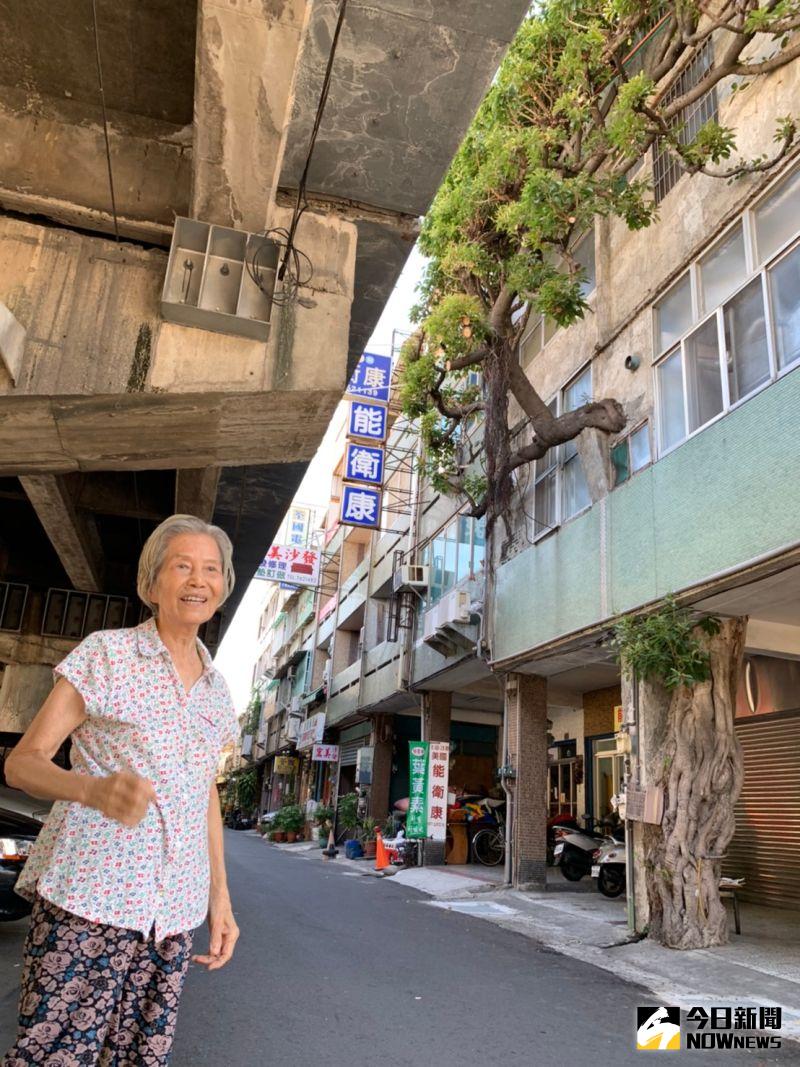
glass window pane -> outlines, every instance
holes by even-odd
[[[444,536],[442,532],[433,539],[431,550],[430,601],[431,605],[437,602],[442,596],[444,579],[444,559],[445,545]]]
[[[485,558],[485,519],[484,517],[474,520],[473,541],[473,571],[477,573],[483,569]]]
[[[772,255],[798,231],[798,221],[800,217],[800,169],[795,174],[777,188],[755,211],[755,220],[759,262],[763,262]]]
[[[769,271],[776,340],[776,347],[779,368],[786,367],[800,357],[800,244]]]
[[[582,465],[579,456],[575,456],[565,464],[562,471],[563,497],[563,508],[562,513],[565,520],[569,518],[591,504],[591,500]]]
[[[770,371],[761,277],[755,279],[730,302],[724,310],[727,367],[731,402],[735,402],[748,394],[769,379]]]
[[[556,526],[557,521],[556,506],[556,486],[557,482],[556,471],[552,471],[536,483],[534,499],[534,537]]]
[[[691,327],[692,320],[691,284],[688,272],[667,294],[656,307],[656,322],[657,348],[659,353],[670,347]]]
[[[640,470],[646,466],[651,462],[651,454],[649,432],[649,428],[646,422],[644,425],[631,434],[629,439],[631,472],[634,473]]]
[[[520,357],[523,364],[535,356],[542,349],[542,321],[541,317],[531,323],[530,328],[525,335],[520,346]]]
[[[470,543],[471,533],[471,519],[464,516],[459,516],[456,523],[457,537],[456,583],[469,576],[470,571],[470,561],[471,547]]]
[[[591,364],[563,390],[563,408],[564,412],[574,410],[592,399],[592,387]]]
[[[717,320],[716,316],[712,316],[685,341],[689,427],[689,433],[697,429],[721,412],[723,404],[718,341]]]
[[[701,285],[703,310],[709,311],[718,306],[737,288],[746,275],[746,271],[743,230],[740,223],[700,262]]]
[[[585,279],[581,286],[581,292],[585,298],[596,288],[595,249],[595,240],[594,229],[591,229],[581,240],[573,251],[573,256],[582,269]]]
[[[455,583],[456,563],[456,522],[450,522],[445,531],[446,538],[445,543],[444,558],[443,593],[449,591]]]
[[[543,323],[544,339],[545,346],[556,333],[558,330],[558,323],[553,319],[549,318],[545,318]]]
[[[614,446],[611,451],[611,459],[614,475],[614,486],[622,485],[630,477],[630,469],[628,447],[628,438]]]
[[[658,365],[659,399],[659,424],[661,448],[667,450],[683,439],[686,435],[683,399],[683,375],[680,350],[676,350],[673,354]]]

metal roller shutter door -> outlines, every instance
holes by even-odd
[[[368,738],[362,738],[340,745],[340,757],[339,762],[340,766],[354,766],[357,762],[357,753],[358,749],[368,743]]]
[[[735,809],[736,831],[727,854],[725,873],[733,877],[744,877],[747,883],[741,894],[743,900],[786,908],[800,908],[800,711],[772,716],[737,720],[736,729],[743,749],[745,774],[742,792]]]

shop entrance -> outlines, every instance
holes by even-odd
[[[614,811],[611,802],[612,797],[621,793],[624,779],[624,756],[616,752],[616,740],[613,736],[591,738],[592,786],[590,797],[590,813],[595,820],[602,820],[613,815]]]
[[[558,815],[579,818],[577,791],[580,775],[580,768],[577,753],[577,744],[574,739],[562,742],[557,742],[549,749],[550,759],[548,771],[548,805],[550,817]]]

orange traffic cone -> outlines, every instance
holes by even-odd
[[[335,844],[333,829],[331,829],[329,835],[327,848],[323,850],[322,855],[325,860],[335,859],[338,854],[338,850]]]
[[[376,835],[376,856],[375,871],[381,871],[390,866],[390,862],[387,850],[383,842],[382,834],[379,831]]]

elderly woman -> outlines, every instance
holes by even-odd
[[[222,530],[190,515],[173,515],[152,532],[143,549],[138,567],[138,593],[154,617],[136,628],[94,632],[59,664],[53,691],[6,763],[7,782],[39,798],[56,801],[16,887],[34,903],[26,944],[17,1041],[4,1060],[5,1067],[39,1063],[60,1067],[88,1064],[161,1065],[169,1061],[178,1004],[190,956],[193,930],[208,917],[210,953],[190,957],[213,971],[230,960],[238,934],[226,883],[221,816],[214,779],[220,749],[235,735],[236,718],[228,689],[197,636],[199,626],[210,619],[232,590],[231,542]],[[54,755],[68,735],[72,741],[72,771],[54,765]]]

